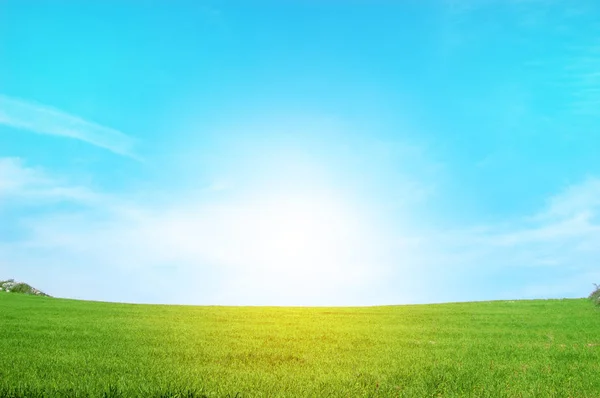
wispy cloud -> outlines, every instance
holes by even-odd
[[[466,228],[449,231],[432,231],[421,240],[420,254],[433,272],[441,273],[447,277],[444,283],[462,287],[466,291],[475,292],[478,285],[485,289],[488,298],[510,298],[581,297],[599,280],[598,261],[600,255],[600,180],[592,177],[568,187],[548,199],[547,204],[536,213],[494,225],[486,225],[476,228]],[[508,284],[500,283],[504,279],[512,282]]]
[[[136,157],[133,151],[134,141],[131,137],[117,130],[97,124],[48,106],[32,102],[0,95],[0,123],[14,128],[31,131],[37,133],[66,137],[81,140],[96,146],[101,147],[118,154],[132,157]]]
[[[96,203],[101,200],[100,195],[83,186],[74,185],[56,178],[50,175],[42,169],[27,166],[21,158],[0,158],[0,198],[3,204],[7,204],[12,199],[17,203],[21,205],[28,204],[36,204],[60,201],[76,202],[81,204],[85,203],[90,204]]]

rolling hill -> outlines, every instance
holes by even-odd
[[[273,397],[427,397],[598,397],[600,387],[600,309],[585,299],[484,302],[351,308],[263,307],[227,307],[139,305],[78,301],[16,294],[0,294],[0,396],[23,397]]]

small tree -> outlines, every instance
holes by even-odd
[[[593,301],[595,304],[600,305],[600,285],[596,284],[594,284],[595,288],[595,290],[590,294],[589,299]]]

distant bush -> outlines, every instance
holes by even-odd
[[[15,283],[11,289],[11,292],[16,293],[32,294],[32,288],[28,285],[24,283]]]
[[[8,280],[0,281],[0,291],[33,295],[42,296],[48,296],[48,295],[40,291],[25,283],[17,282],[13,279]]]
[[[593,301],[596,305],[600,305],[600,285],[596,284],[594,284],[595,288],[595,290],[590,294],[589,299]]]

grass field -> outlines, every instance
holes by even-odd
[[[0,396],[19,397],[121,397],[139,396],[188,397],[326,397],[396,397],[458,396],[467,397],[600,397],[600,310],[586,299],[488,302],[431,305],[348,308],[207,307],[131,305],[79,301],[0,293]]]

